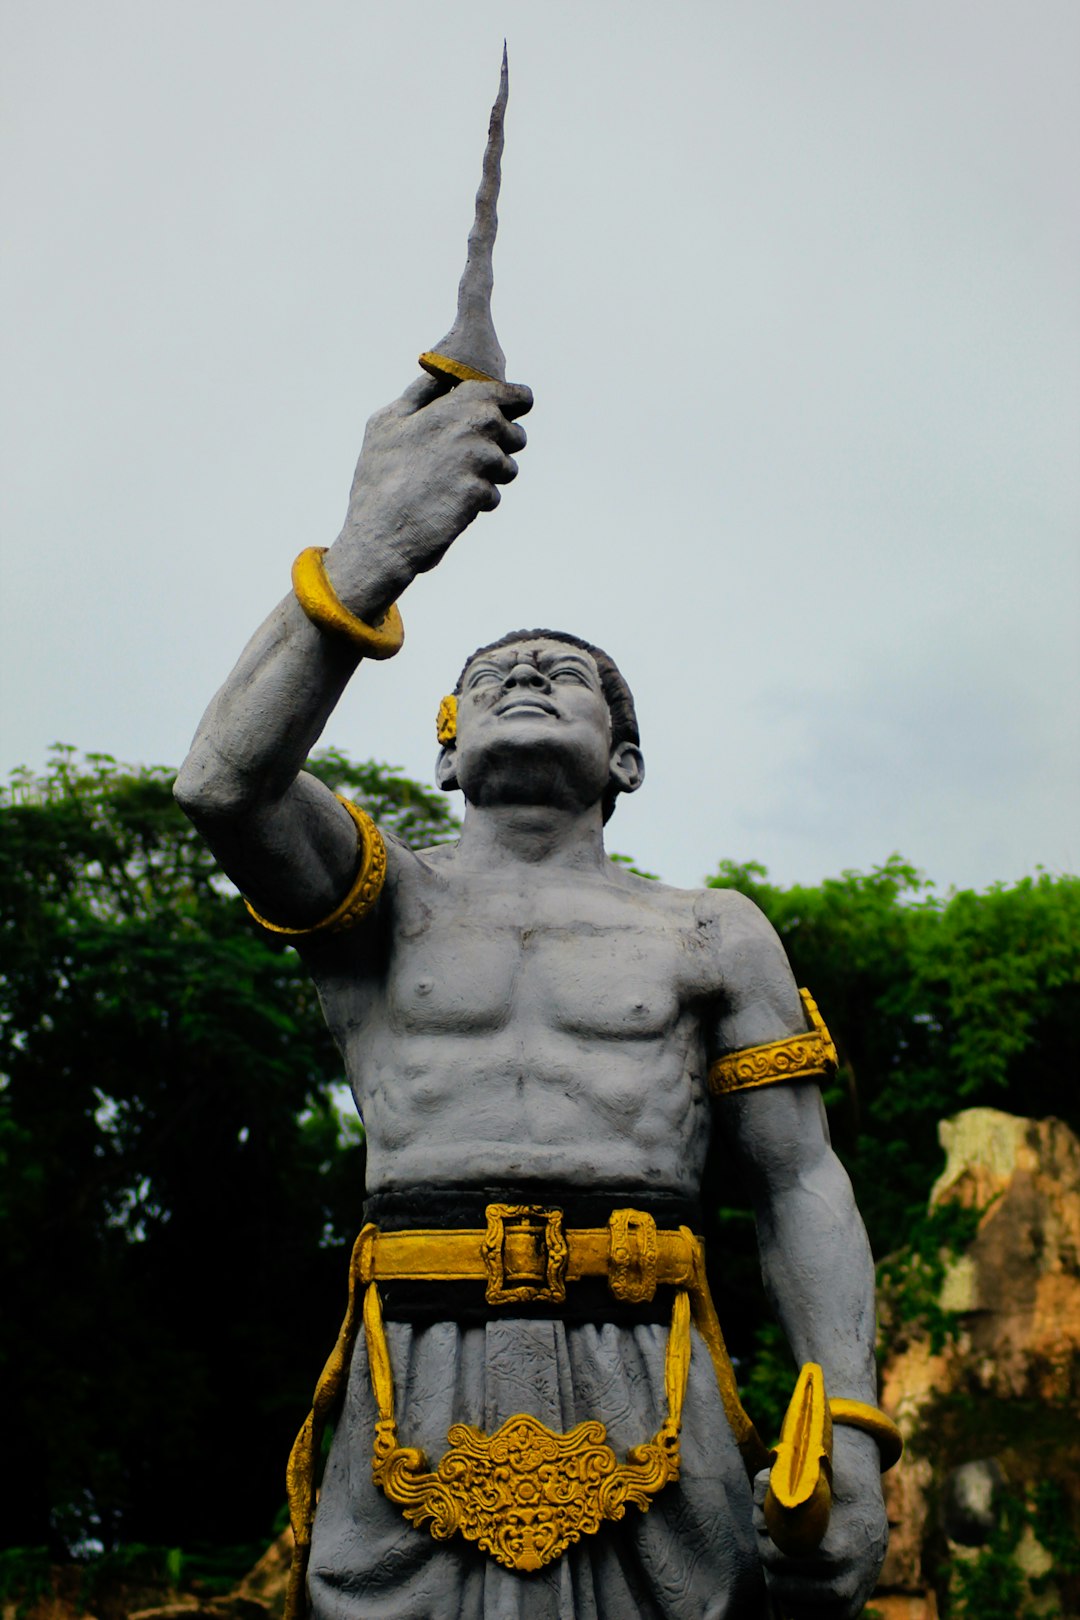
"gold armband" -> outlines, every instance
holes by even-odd
[[[879,1409],[868,1404],[843,1398],[835,1398],[828,1402],[833,1424],[855,1427],[870,1435],[874,1440],[879,1450],[882,1472],[886,1471],[899,1461],[904,1449],[903,1439],[898,1426]]]
[[[367,659],[384,660],[396,655],[403,643],[404,627],[396,604],[391,604],[376,626],[370,626],[353,614],[342,604],[327,575],[322,559],[327,547],[309,547],[300,553],[292,567],[292,582],[295,595],[304,613],[319,629],[348,639]]]
[[[715,1095],[724,1095],[783,1081],[810,1079],[826,1080],[835,1070],[838,1061],[836,1049],[813,998],[805,988],[798,991],[808,1022],[807,1032],[727,1055],[716,1061],[709,1070],[709,1087]]]
[[[385,843],[376,825],[367,813],[340,795],[336,795],[357,826],[359,861],[357,875],[343,901],[321,921],[306,927],[292,927],[279,925],[267,920],[245,899],[245,906],[255,921],[272,934],[289,938],[309,937],[316,934],[342,932],[358,923],[372,911],[377,902],[386,878],[387,862]]]

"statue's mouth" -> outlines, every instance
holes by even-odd
[[[536,713],[551,716],[557,716],[557,710],[553,704],[541,698],[524,698],[501,704],[495,712],[500,716],[517,713]]]

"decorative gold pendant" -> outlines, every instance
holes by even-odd
[[[402,1507],[405,1518],[418,1527],[430,1519],[430,1534],[441,1541],[458,1532],[508,1569],[531,1573],[556,1559],[583,1536],[596,1532],[604,1520],[621,1520],[629,1503],[647,1512],[653,1496],[679,1473],[679,1426],[669,1415],[652,1441],[630,1448],[625,1464],[619,1464],[600,1421],[584,1421],[566,1433],[556,1433],[528,1414],[511,1415],[491,1437],[470,1425],[456,1424],[448,1431],[449,1446],[434,1473],[427,1472],[423,1451],[398,1446],[394,1421],[376,1422],[373,1479],[390,1499]]]

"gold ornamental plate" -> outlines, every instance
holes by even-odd
[[[401,1506],[405,1517],[418,1527],[429,1519],[431,1536],[443,1540],[458,1532],[510,1570],[532,1572],[552,1562],[583,1537],[596,1532],[604,1520],[621,1520],[629,1503],[647,1511],[656,1492],[679,1475],[678,1424],[668,1418],[652,1440],[629,1449],[624,1465],[606,1443],[605,1425],[595,1420],[580,1423],[567,1433],[554,1432],[529,1414],[510,1416],[491,1437],[470,1425],[456,1424],[448,1431],[449,1446],[434,1473],[426,1473],[423,1452],[397,1446],[393,1423],[377,1423],[373,1477],[389,1498]]]

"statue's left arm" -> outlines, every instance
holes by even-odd
[[[876,1406],[874,1271],[870,1248],[846,1173],[831,1147],[820,1089],[813,1076],[762,1082],[754,1072],[738,1074],[729,1054],[782,1050],[771,1045],[807,1035],[807,1017],[781,944],[761,913],[742,897],[727,893],[722,930],[725,989],[724,1007],[711,1031],[720,1128],[743,1169],[754,1206],[763,1279],[771,1303],[798,1365],[820,1364],[827,1396]],[[858,1428],[837,1424],[833,1431],[833,1508],[826,1536],[813,1556],[797,1558],[780,1553],[766,1531],[763,1510],[768,1474],[760,1473],[755,1485],[755,1521],[770,1591],[793,1620],[808,1616],[845,1620],[859,1614],[875,1583],[887,1545],[887,1526],[880,1485],[881,1458],[873,1437]],[[797,1066],[814,1052],[812,1043],[789,1047],[787,1058]]]

